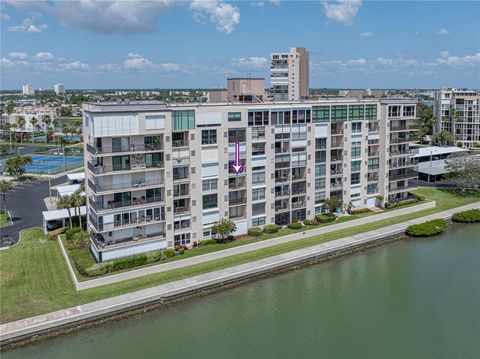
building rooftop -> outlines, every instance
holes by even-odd
[[[449,154],[461,152],[466,152],[467,150],[465,149],[453,146],[445,147],[431,146],[429,147],[424,147],[418,148],[414,151],[417,153],[413,156],[414,158],[433,155],[432,156],[445,154]]]

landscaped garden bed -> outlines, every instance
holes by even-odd
[[[425,237],[434,236],[439,234],[445,231],[446,227],[446,221],[442,219],[433,220],[418,224],[408,226],[405,232],[408,236],[415,237]]]
[[[480,210],[478,209],[471,209],[473,210],[469,210],[455,213],[452,217],[452,221],[460,223],[475,223],[480,222]]]

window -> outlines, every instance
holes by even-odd
[[[252,201],[262,200],[265,199],[265,188],[259,188],[255,189],[252,189]]]
[[[208,195],[204,195],[203,198],[203,209],[207,209],[214,208],[218,207],[218,203],[217,194],[210,194]]]
[[[366,105],[366,116],[367,120],[376,120],[377,118],[377,105]]]
[[[399,117],[400,115],[400,110],[401,106],[389,106],[388,109],[388,117]]]
[[[369,158],[368,161],[368,170],[372,170],[379,169],[379,158]]]
[[[352,150],[351,157],[353,159],[360,158],[361,156],[361,147],[352,147],[351,152]]]
[[[265,155],[265,143],[253,143],[252,146],[252,156],[261,155]]]
[[[242,142],[246,142],[246,132],[245,128],[240,128],[238,129],[229,129],[228,134],[228,141],[229,143]]]
[[[359,184],[360,184],[360,173],[352,173],[351,176],[351,183],[352,185]]]
[[[345,105],[340,105],[338,106],[332,106],[331,109],[332,113],[331,114],[331,118],[332,122],[345,121],[347,120],[347,106]]]
[[[217,142],[217,131],[215,130],[202,130],[202,145],[207,145],[216,144]]]
[[[256,141],[265,139],[265,128],[263,127],[253,127],[252,130],[252,140],[256,140]]]
[[[241,121],[241,112],[228,112],[228,121]]]
[[[150,116],[145,116],[145,128],[146,130],[155,129],[163,129],[165,126],[165,116],[163,115],[152,115]]]
[[[112,156],[113,170],[114,171],[125,170],[129,170],[130,168],[130,156],[114,156],[113,158]]]
[[[292,110],[292,123],[295,124],[310,123],[311,121],[311,110],[307,109],[309,110]]]
[[[261,226],[266,224],[266,217],[260,217],[258,218],[253,218],[252,221],[252,227]]]
[[[315,177],[318,177],[325,176],[326,172],[326,168],[325,164],[321,164],[323,165],[316,165],[315,168]]]
[[[208,228],[203,228],[203,238],[206,238],[211,237],[212,233],[211,232],[211,227],[206,227]]]
[[[265,126],[269,124],[269,111],[251,111],[253,112],[248,112],[248,126]]]
[[[362,128],[361,128],[362,123],[360,122],[353,122],[352,125],[352,133],[360,133],[362,132]]]
[[[403,109],[403,116],[406,117],[413,117],[415,113],[415,106],[411,105],[413,106],[404,106]]]
[[[287,111],[282,111],[278,110],[280,111],[272,111],[271,114],[272,125],[277,125],[290,124],[291,114],[289,110]]]
[[[355,161],[352,161],[351,164],[351,172],[360,172],[361,170],[361,161],[359,160]]]
[[[362,105],[352,105],[350,106],[349,107],[349,120],[363,120],[364,118],[364,106]]]
[[[326,151],[316,151],[315,154],[315,163],[322,163],[326,162]]]
[[[118,138],[112,138],[112,152],[125,152],[130,150],[130,141],[128,137],[120,137]]]
[[[180,234],[176,234],[174,237],[174,245],[177,246],[182,246],[190,244],[190,233],[184,233]]]
[[[187,130],[196,128],[195,127],[195,111],[193,110],[173,110],[172,113],[173,131]]]
[[[315,181],[315,190],[325,189],[325,178],[316,178]]]
[[[206,179],[208,180],[203,180],[202,185],[202,190],[205,191],[216,191],[218,187],[218,179]]]
[[[252,216],[263,214],[265,214],[265,203],[257,203],[252,205]]]
[[[320,139],[316,139],[315,142],[315,147],[317,150],[320,149],[326,149],[327,145],[327,140],[326,138],[322,138]]]
[[[263,172],[255,172],[257,173],[252,173],[252,185],[264,185],[265,183],[265,173]]]
[[[325,192],[316,192],[315,195],[315,203],[317,204],[324,201],[325,199]]]
[[[312,109],[312,121],[313,123],[320,122],[329,122],[330,118],[330,107],[328,106],[313,106]]]

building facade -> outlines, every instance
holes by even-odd
[[[454,137],[455,144],[459,144],[463,147],[470,148],[476,142],[480,143],[480,92],[473,90],[449,88],[445,88],[435,93],[434,113],[437,119],[437,131],[449,131]]]
[[[24,84],[26,85],[22,85],[22,94],[25,95],[29,96],[33,96],[35,95],[35,91],[33,85],[29,84]]]
[[[308,98],[309,94],[309,52],[303,47],[290,48],[290,52],[273,53],[270,55],[271,69],[271,75],[270,79],[271,85],[272,97],[274,101],[299,101],[297,100]]]
[[[265,85],[265,78],[253,78],[248,77],[244,78],[227,78],[227,97],[228,101],[233,102],[262,102],[266,100]]]
[[[211,237],[211,226],[221,218],[230,218],[237,224],[237,235],[246,233],[248,228],[273,223],[280,225],[309,218],[324,211],[323,203],[326,198],[337,197],[355,207],[374,207],[380,195],[389,203],[406,198],[417,176],[409,147],[416,111],[415,103],[408,100],[344,100],[286,103],[241,103],[166,105],[161,103],[109,104],[95,103],[83,104],[87,208],[92,251],[99,262],[154,250],[184,246]],[[243,168],[238,175],[233,170],[236,146]]]
[[[54,85],[54,91],[57,96],[66,93],[64,84],[59,83]]]

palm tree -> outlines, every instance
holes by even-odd
[[[68,195],[67,195],[60,198],[57,203],[57,208],[62,209],[67,209],[69,217],[69,227],[72,227],[72,217],[71,212],[72,202],[72,197]]]
[[[47,143],[48,135],[50,127],[51,123],[52,125],[52,120],[50,116],[48,114],[43,117],[43,121],[45,128],[45,143]]]
[[[0,210],[1,211],[2,207],[4,211],[6,211],[7,207],[6,200],[6,193],[12,189],[12,185],[10,182],[3,180],[1,180],[0,183],[0,191],[2,199],[2,206],[1,205]]]
[[[12,134],[11,130],[12,126],[10,123],[7,122],[3,124],[2,129],[4,135],[4,139],[9,138],[10,146],[10,151],[12,151],[12,140],[11,136]]]
[[[78,189],[71,195],[72,199],[72,202],[75,208],[75,212],[77,213],[77,206],[78,208],[78,215],[80,228],[82,228],[81,210],[80,208],[86,204],[86,200],[84,195],[82,193],[84,190],[84,184],[82,184],[79,189]]]
[[[18,126],[21,130],[21,143],[23,143],[23,133],[26,122],[24,117],[23,116],[19,116],[17,123]]]
[[[32,143],[34,142],[35,134],[35,130],[38,123],[38,119],[36,117],[32,117],[30,121],[30,122],[32,126]]]

